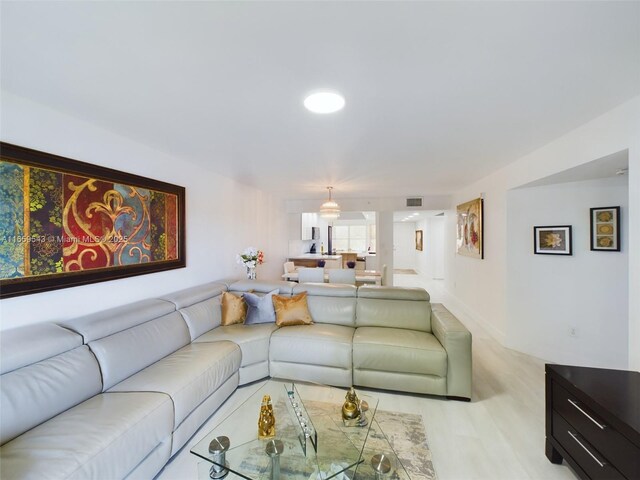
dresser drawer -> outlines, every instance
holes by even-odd
[[[595,413],[559,384],[553,382],[553,409],[561,415],[581,438],[593,446],[627,478],[632,479],[640,479],[640,450],[621,434],[609,426]]]
[[[625,478],[608,460],[579,433],[566,422],[558,412],[553,411],[553,436],[562,446],[576,463],[583,469],[590,479],[595,480],[624,480]]]

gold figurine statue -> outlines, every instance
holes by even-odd
[[[271,399],[269,395],[264,395],[262,401],[258,423],[258,437],[261,439],[267,439],[275,437],[275,419]]]
[[[342,407],[342,414],[343,424],[346,426],[363,426],[367,424],[366,418],[363,414],[361,403],[355,391],[352,386],[345,396],[345,401]]]

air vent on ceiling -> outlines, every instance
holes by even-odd
[[[423,197],[409,197],[407,198],[406,199],[406,206],[409,207],[422,207],[423,203]]]
[[[444,212],[441,212],[441,213],[434,215],[437,216],[444,216]]]

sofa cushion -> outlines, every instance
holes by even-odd
[[[221,296],[213,297],[181,309],[179,311],[188,327],[191,340],[196,338],[206,332],[220,325],[222,320],[221,309]]]
[[[86,343],[109,336],[171,313],[176,311],[175,305],[167,301],[156,299],[148,299],[86,315],[58,323],[63,326],[82,335]]]
[[[52,323],[40,323],[12,329],[4,330],[0,336],[0,373],[3,374],[34,363],[44,360],[73,349],[83,344],[82,336],[76,333]]]
[[[175,292],[163,296],[162,299],[172,303],[175,305],[176,309],[182,309],[221,295],[221,293],[227,290],[227,286],[225,284],[217,282],[212,282],[205,284],[199,285]]]
[[[2,374],[0,394],[0,444],[3,444],[39,424],[101,392],[102,386],[99,365],[87,346],[81,346],[42,361]],[[29,347],[27,341],[25,348]]]
[[[338,325],[320,324],[285,327],[272,333],[269,353],[271,361],[328,366],[346,369],[351,369],[352,363],[352,339],[355,328]]]
[[[275,295],[272,297],[276,318],[276,325],[281,327],[285,326],[302,325],[309,325],[313,323],[307,304],[307,293],[303,292],[291,297]]]
[[[277,290],[276,294],[285,295],[291,295],[293,288],[298,284],[294,282],[284,281],[273,281],[251,280],[241,280],[231,283],[228,287],[228,291],[241,293],[246,292],[253,292],[265,294],[274,290]]]
[[[262,296],[247,292],[243,293],[243,297],[247,304],[247,316],[245,322],[247,325],[263,323],[275,323],[276,318],[272,299],[273,295],[278,293],[278,289],[275,289]]]
[[[353,339],[353,365],[355,369],[405,373],[446,377],[447,369],[447,353],[433,334],[396,328],[370,327],[361,327],[356,329]]]
[[[194,343],[207,342],[216,342],[226,340],[236,343],[240,348],[242,353],[241,366],[242,367],[269,360],[269,347],[271,334],[279,327],[272,323],[264,323],[266,324],[246,325],[240,324],[218,327],[202,335],[193,341]]]
[[[232,293],[227,292],[223,292],[221,298],[221,325],[226,326],[235,324],[244,323],[247,315],[247,304],[244,298]]]
[[[308,292],[307,302],[310,313],[315,323],[327,323],[348,326],[355,326],[356,310],[356,301],[357,287],[350,285],[324,284],[302,284],[294,288],[294,295],[303,292]]]
[[[192,343],[186,346],[112,387],[109,392],[137,392],[144,391],[165,393],[170,396],[174,404],[175,418],[174,429],[201,403],[213,393],[230,377],[239,370],[241,359],[241,353],[239,347],[231,342],[222,341],[213,343]]]
[[[119,382],[151,365],[189,343],[190,335],[187,327],[180,313],[175,311],[169,314],[127,329],[107,337],[90,342],[90,347],[96,356],[100,365],[103,377],[103,389],[107,390]]]
[[[401,328],[431,333],[431,326],[430,321],[431,309],[429,301],[429,295],[424,289],[418,288],[390,287],[363,287],[358,288],[358,298],[356,310],[356,327],[384,327]]]
[[[109,393],[97,395],[16,438],[0,448],[0,461],[2,465],[2,477],[7,479],[36,480],[47,478],[86,479],[110,479],[123,478],[163,441],[170,437],[173,424],[172,402],[168,396],[158,393]],[[165,463],[169,458],[167,449]]]

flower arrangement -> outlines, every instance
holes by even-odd
[[[255,269],[257,265],[264,263],[264,253],[260,250],[253,247],[249,247],[242,253],[237,255],[237,262],[245,266],[247,270],[247,278],[252,280],[256,280],[256,273]]]
[[[264,263],[264,255],[263,251],[259,250],[254,247],[248,247],[245,251],[237,255],[237,259],[238,263],[243,265],[248,268],[254,268],[258,265]]]

